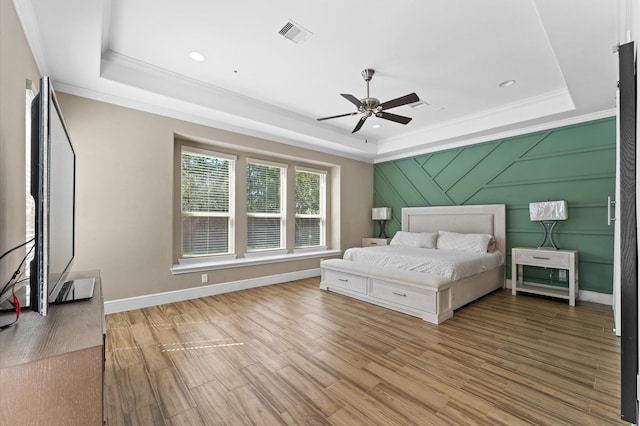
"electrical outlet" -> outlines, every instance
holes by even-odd
[[[201,277],[201,282],[203,283],[207,283],[208,281],[208,274],[202,274]]]
[[[559,272],[559,280],[562,281],[567,281],[567,271],[562,269],[560,269]]]

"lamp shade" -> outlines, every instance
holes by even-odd
[[[549,221],[568,220],[568,212],[567,203],[564,199],[559,201],[551,201],[530,203],[529,205],[530,221]]]
[[[392,209],[387,207],[381,207],[377,208],[373,208],[372,211],[372,220],[390,220],[392,217]]]

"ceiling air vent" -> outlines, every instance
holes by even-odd
[[[312,35],[312,33],[290,19],[279,31],[279,34],[291,41],[298,44],[304,41]]]

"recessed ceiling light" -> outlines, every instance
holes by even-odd
[[[381,127],[381,125],[379,124],[374,124],[372,127],[372,128],[377,129]]]
[[[509,87],[515,84],[516,81],[514,80],[508,80],[501,82],[499,85],[499,87],[506,88],[504,87]]]
[[[189,57],[193,60],[199,62],[201,62],[205,60],[205,55],[200,52],[196,51],[193,51],[189,53]]]

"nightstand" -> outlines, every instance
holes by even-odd
[[[578,252],[574,250],[555,250],[532,248],[512,248],[512,295],[516,295],[519,292],[523,292],[567,299],[570,306],[575,306],[575,302],[578,295],[579,284],[578,275]],[[523,265],[547,268],[562,269],[568,271],[568,288],[529,283],[524,284],[523,279]]]
[[[362,238],[362,247],[377,246],[381,246],[390,244],[391,238]]]

